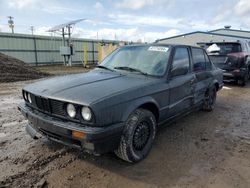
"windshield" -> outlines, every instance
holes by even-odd
[[[156,76],[162,76],[165,72],[170,52],[169,47],[157,46],[126,46],[116,50],[101,62],[101,66],[104,66],[110,69],[119,70],[142,73],[142,74]]]
[[[211,53],[216,53],[216,52],[220,54],[221,55],[225,55],[231,53],[241,52],[242,51],[241,49],[241,45],[238,43],[213,43],[211,44],[206,44],[206,47],[205,47],[208,52],[208,53],[213,54]]]

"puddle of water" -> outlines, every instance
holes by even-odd
[[[224,85],[222,89],[231,90],[232,88],[225,86]]]
[[[19,125],[24,124],[28,122],[28,120],[24,119],[20,121],[14,121],[6,123],[4,123],[3,122],[2,127],[9,127]]]
[[[250,145],[250,141],[246,140],[243,140],[243,142]]]
[[[8,135],[4,133],[0,133],[0,138],[2,138]]]
[[[6,127],[13,126],[17,124],[16,120],[15,122],[4,123],[2,126],[2,127]],[[20,123],[19,121],[18,123]]]

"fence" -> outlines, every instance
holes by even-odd
[[[48,36],[43,36],[20,34],[4,33],[0,33],[0,52],[12,56],[32,65],[51,64],[63,64],[63,56],[60,55],[60,46],[63,46],[62,38],[58,37]],[[94,40],[86,39],[72,38],[71,42],[72,42],[75,52],[75,53],[72,57],[72,64],[78,64],[85,63],[90,64],[97,63],[101,59],[102,59],[101,55],[102,45],[105,44],[113,46],[119,43],[119,41],[105,40]]]

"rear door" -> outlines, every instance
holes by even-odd
[[[184,111],[190,107],[191,107],[193,103],[195,77],[193,73],[192,75],[191,69],[191,65],[190,58],[191,60],[190,52],[189,48],[185,47],[176,47],[175,50],[170,70],[169,78],[170,94],[169,116],[173,116]]]
[[[196,48],[192,47],[192,60],[193,66],[192,64],[193,70],[194,75],[195,73],[196,80],[194,94],[194,103],[196,104],[202,102],[204,98],[205,94],[205,93],[211,82],[213,78],[212,69],[212,65],[207,55],[204,50],[200,48]]]

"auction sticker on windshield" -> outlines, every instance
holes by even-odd
[[[154,46],[150,46],[148,49],[148,51],[153,51],[162,52],[166,52],[170,49],[168,47]]]

